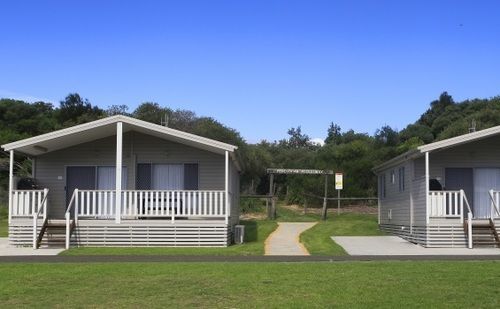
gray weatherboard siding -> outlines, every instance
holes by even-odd
[[[199,190],[224,190],[224,155],[217,154],[207,151],[136,132],[126,132],[123,136],[123,166],[127,166],[127,184],[126,189],[135,189],[135,167],[137,163],[199,163]],[[113,136],[81,144],[35,157],[35,168],[34,175],[40,187],[49,189],[49,213],[51,217],[63,218],[66,207],[66,194],[65,190],[66,182],[66,166],[114,166],[116,157],[116,137]],[[234,191],[238,192],[239,180],[238,172],[230,159],[230,179],[233,178]],[[232,215],[238,213],[237,205],[233,205]]]

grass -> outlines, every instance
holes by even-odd
[[[304,214],[285,207],[279,202],[277,212],[277,222],[317,222],[315,226],[300,235],[300,240],[312,255],[347,255],[344,249],[332,240],[330,236],[383,235],[378,228],[376,215],[345,213],[340,215],[330,214],[327,221],[322,221],[320,215],[311,213]],[[62,252],[61,255],[219,255],[264,255],[264,241],[277,226],[276,222],[264,220],[241,221],[246,227],[245,243],[241,245],[235,245],[225,248],[203,248],[139,247],[122,248],[104,247],[87,247],[75,248]]]
[[[0,237],[8,237],[8,211],[7,207],[0,205]]]
[[[365,236],[382,235],[385,234],[378,229],[377,215],[367,214],[343,213],[339,215],[329,213],[326,221],[322,221],[320,215],[311,213],[304,214],[285,207],[281,204],[277,204],[277,221],[290,222],[318,222],[315,226],[301,234],[300,240],[308,250],[311,255],[347,255],[344,249],[332,240],[330,236]]]
[[[377,217],[375,215],[363,214],[345,213],[343,214],[330,216],[326,221],[318,221],[318,223],[310,229],[302,233],[300,237],[300,240],[308,250],[311,255],[345,255],[347,254],[342,247],[335,243],[331,238],[331,236],[366,236],[381,235],[385,234],[378,229]]]
[[[242,255],[246,256],[251,255],[264,255],[264,240],[276,229],[277,225],[274,221],[242,221],[239,223],[245,225],[245,243],[240,245],[234,245],[223,248],[204,248],[160,247],[127,247],[123,248],[109,247],[88,247],[74,248],[62,252],[61,255],[218,255]]]
[[[0,264],[0,302],[5,308],[26,307],[131,308],[145,307],[152,308],[168,307],[179,308],[189,307],[210,308],[274,308],[335,307],[434,308],[438,307],[469,308],[499,308],[498,281],[500,274],[500,263],[495,261],[467,262],[354,262],[332,263],[114,263],[92,264]]]

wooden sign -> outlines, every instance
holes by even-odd
[[[310,174],[329,175],[333,175],[334,173],[333,171],[329,170],[325,170],[305,169],[284,169],[274,168],[270,168],[266,170],[268,174]]]

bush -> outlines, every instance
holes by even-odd
[[[244,213],[248,213],[263,212],[265,208],[265,199],[253,198],[241,198],[240,202],[241,212]]]
[[[8,207],[5,205],[1,205],[0,203],[0,219],[4,219],[8,217]]]

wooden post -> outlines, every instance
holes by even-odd
[[[340,206],[341,202],[340,197],[340,193],[341,195],[340,191],[342,190],[337,190],[338,194],[338,198],[337,202],[338,206],[337,204],[338,212],[339,216],[341,211]]]
[[[304,201],[304,216],[307,212],[307,198],[305,198]]]
[[[327,218],[327,204],[328,180],[328,175],[325,175],[325,179],[324,194],[323,205],[322,220],[326,220]]]
[[[274,204],[275,204],[274,197],[274,174],[270,174],[270,179],[269,194],[271,201],[270,206],[268,203],[267,208],[268,219],[273,220],[274,220],[273,212]]]

